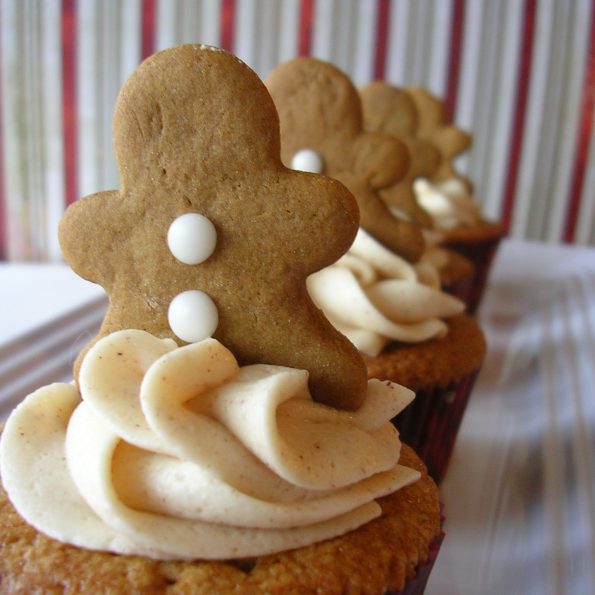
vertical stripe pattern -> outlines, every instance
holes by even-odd
[[[76,13],[76,0],[63,0],[62,13],[62,67],[64,147],[64,165],[66,185],[65,204],[70,204],[78,198],[77,173],[77,127],[78,123],[76,81],[77,36]]]
[[[476,197],[488,218],[502,220],[513,236],[540,241],[595,244],[595,133],[593,125],[595,74],[595,0],[303,0],[0,0],[0,260],[60,260],[54,229],[64,208],[78,197],[119,185],[111,141],[111,116],[119,88],[138,63],[153,52],[179,43],[196,42],[219,46],[234,52],[264,78],[276,64],[296,56],[312,56],[331,61],[349,74],[358,87],[378,78],[397,86],[420,85],[444,99],[448,119],[474,135],[473,147],[456,164],[475,183]]]
[[[2,45],[0,42],[0,262],[7,260],[7,248],[8,244],[7,223],[7,209],[5,191],[4,156],[4,143],[5,135],[4,131],[3,104],[3,78],[2,74],[3,68]],[[2,26],[3,18],[0,22],[0,27]]]

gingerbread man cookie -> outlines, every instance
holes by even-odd
[[[458,178],[471,194],[473,190],[471,181],[457,171],[453,163],[454,158],[468,149],[471,145],[472,140],[470,135],[457,127],[447,123],[445,114],[443,102],[423,88],[412,86],[406,88],[406,92],[414,102],[418,116],[418,124],[416,134],[418,138],[432,143],[438,150],[440,154],[440,161],[431,179],[434,183]]]
[[[345,409],[357,409],[366,395],[366,368],[353,345],[332,327],[308,297],[305,280],[312,273],[333,263],[349,248],[358,228],[357,203],[343,185],[331,179],[286,169],[281,161],[278,117],[270,95],[255,73],[230,53],[203,46],[187,45],[158,53],[144,62],[126,82],[117,100],[113,125],[114,141],[121,179],[121,190],[98,193],[79,200],[68,209],[60,225],[60,239],[65,258],[80,276],[103,285],[111,300],[99,337],[124,328],[141,329],[160,337],[173,337],[180,345],[213,336],[231,350],[241,365],[252,363],[274,364],[309,370],[311,395],[320,402]]]
[[[396,138],[406,146],[409,152],[410,160],[409,168],[403,178],[391,187],[383,189],[380,194],[387,204],[403,212],[414,222],[428,228],[433,226],[431,217],[418,203],[413,187],[414,180],[420,177],[431,178],[439,167],[440,154],[437,148],[429,142],[415,137],[418,124],[418,116],[414,102],[406,92],[381,81],[376,81],[360,89],[364,118],[364,126],[366,130],[388,134]]]
[[[392,185],[404,176],[408,166],[408,154],[405,146],[395,139],[383,134],[364,131],[361,104],[357,90],[346,75],[330,64],[313,58],[299,58],[278,66],[270,73],[265,82],[275,102],[281,122],[282,156],[285,163],[294,168],[321,173],[342,181],[356,197],[360,210],[361,226],[389,249],[413,262],[420,258],[424,245],[423,237],[418,227],[394,216],[380,196],[381,190]]]

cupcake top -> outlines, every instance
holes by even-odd
[[[388,107],[383,104],[373,111],[379,123],[388,122],[381,132],[366,132],[360,96],[348,77],[329,64],[315,59],[297,59],[278,66],[265,81],[279,111],[281,127],[281,150],[285,161],[295,167],[300,167],[299,159],[306,148],[317,157],[322,172],[344,182],[357,198],[362,213],[360,230],[346,256],[308,279],[308,289],[315,302],[335,326],[351,340],[362,353],[375,356],[391,341],[414,343],[444,336],[448,328],[441,318],[453,316],[465,310],[463,302],[441,291],[437,273],[429,262],[415,264],[425,249],[425,242],[420,226],[392,214],[384,199],[409,171],[410,178],[403,181],[409,188],[409,194],[402,193],[410,205],[416,203],[411,188],[413,176],[420,171],[429,171],[436,165],[430,149],[428,158],[402,160],[401,164],[385,159],[383,175],[375,178],[353,158],[353,151],[363,139],[375,139],[379,146],[406,145],[386,131],[411,134],[414,122],[408,124],[392,118],[395,103],[409,108],[412,121],[416,114],[412,101],[402,94],[392,95]],[[364,214],[368,208],[380,214],[379,204],[384,205],[383,215],[374,220],[373,225],[366,225]],[[415,252],[415,259],[407,258]]]
[[[471,135],[446,121],[443,102],[421,87],[408,87],[406,91],[414,103],[418,115],[416,134],[419,139],[432,144],[438,151],[439,159],[435,170],[429,174],[418,176],[413,185],[414,192],[420,205],[431,217],[434,227],[438,230],[447,230],[480,226],[483,220],[481,210],[473,197],[473,186],[470,180],[458,172],[454,163],[455,158],[471,146]]]
[[[380,194],[391,210],[426,228],[434,227],[432,219],[426,210],[419,204],[413,188],[414,181],[421,177],[432,177],[438,168],[441,158],[439,150],[431,142],[417,137],[416,133],[419,123],[419,118],[413,98],[405,91],[380,81],[376,81],[362,88],[360,92],[364,117],[364,125],[367,130],[390,135],[404,143],[408,150],[410,161],[405,175],[400,181],[388,188],[381,190]]]
[[[400,441],[391,420],[412,398],[412,392],[391,382],[368,381],[364,362],[350,341],[336,331],[313,304],[306,289],[306,277],[339,259],[352,242],[358,223],[356,203],[344,186],[331,179],[284,168],[279,156],[279,126],[272,100],[256,75],[232,54],[208,47],[188,45],[158,53],[143,63],[123,87],[116,106],[113,131],[123,188],[86,197],[70,207],[61,222],[60,238],[66,259],[79,274],[104,286],[111,301],[98,338],[80,355],[75,371],[76,383],[45,386],[28,396],[9,417],[0,442],[0,469],[5,490],[21,517],[44,534],[75,546],[166,560],[231,559],[279,552],[343,534],[382,514],[375,500],[419,479],[419,472],[399,465]]]

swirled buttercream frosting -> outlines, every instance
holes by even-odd
[[[378,355],[390,340],[413,344],[446,335],[448,328],[443,319],[464,312],[464,302],[440,290],[438,276],[433,266],[426,262],[414,266],[387,249],[360,228],[353,244],[349,251],[333,265],[310,276],[307,281],[308,290],[313,300],[337,329],[347,336],[361,352],[371,356]]]
[[[213,338],[181,347],[140,330],[123,330],[102,338],[87,354],[81,367],[78,390],[73,384],[59,383],[46,386],[28,396],[12,413],[3,432],[0,447],[2,482],[20,516],[46,535],[80,547],[164,559],[229,559],[255,556],[295,548],[346,533],[381,514],[377,499],[418,480],[419,472],[399,465],[400,443],[396,429],[389,421],[413,399],[413,392],[393,383],[370,380],[365,404],[356,412],[339,411],[314,402],[309,394],[307,371],[271,365],[239,366],[231,352]]]
[[[429,213],[436,228],[441,229],[452,229],[458,227],[468,227],[478,224],[482,219],[480,208],[473,199],[468,190],[462,182],[455,178],[436,183],[431,182],[423,177],[414,181],[413,187],[420,206]]]

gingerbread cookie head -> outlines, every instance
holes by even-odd
[[[403,144],[388,135],[364,131],[362,108],[357,90],[346,75],[328,63],[310,58],[299,58],[283,64],[273,70],[265,81],[279,113],[281,128],[281,152],[284,163],[296,169],[306,169],[327,175],[343,182],[358,200],[362,227],[391,250],[411,261],[416,261],[423,250],[423,237],[418,227],[393,216],[380,196],[381,190],[392,185],[402,178],[408,168],[408,153]]]
[[[389,187],[381,190],[380,194],[382,198],[391,208],[403,213],[414,222],[424,227],[432,227],[432,220],[428,213],[419,205],[413,187],[414,180],[419,177],[431,178],[438,168],[440,157],[438,150],[431,142],[416,138],[415,134],[418,127],[418,116],[414,102],[406,92],[381,81],[376,81],[361,89],[360,94],[362,103],[365,129],[390,135],[398,139],[407,147],[410,159],[408,170],[401,180]]]
[[[305,280],[313,272],[331,264],[348,249],[358,228],[357,203],[343,185],[331,179],[286,169],[280,159],[279,124],[275,107],[264,85],[248,67],[230,53],[202,46],[186,45],[158,53],[144,62],[127,81],[117,100],[113,128],[122,188],[118,191],[103,192],[83,198],[68,209],[60,225],[60,239],[65,258],[78,274],[105,287],[111,301],[99,336],[125,328],[142,329],[160,337],[170,337],[182,344],[213,336],[231,350],[241,364],[268,363],[309,370],[312,396],[322,403],[348,409],[357,409],[366,394],[366,369],[354,346],[329,324],[308,297]]]
[[[456,156],[469,149],[472,140],[470,135],[455,126],[448,123],[445,115],[443,102],[423,88],[413,86],[405,88],[414,103],[418,116],[418,124],[416,134],[419,139],[431,142],[439,151],[440,158],[439,163],[431,179],[435,182],[439,182],[455,178],[461,181],[468,190],[472,193],[472,185],[469,179],[457,172],[453,162]]]

